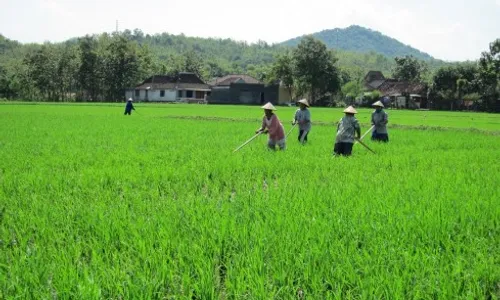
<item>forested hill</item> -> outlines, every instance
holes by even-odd
[[[311,35],[325,43],[329,48],[358,52],[373,52],[390,57],[396,57],[400,56],[411,55],[419,59],[426,60],[431,60],[433,57],[410,46],[406,45],[395,39],[382,34],[382,33],[356,25],[353,25],[343,29],[337,28],[323,31],[311,34]],[[303,37],[297,37],[281,43],[282,45],[291,46],[296,46]]]
[[[272,45],[262,41],[253,44],[227,39],[188,37],[184,35],[174,35],[166,33],[152,35],[144,34],[140,31],[129,32],[124,34],[130,34],[130,38],[149,46],[159,59],[164,62],[170,61],[178,55],[192,50],[198,54],[213,67],[221,68],[222,73],[255,73],[259,66],[268,65],[273,62],[277,54],[289,51],[292,47],[281,44]],[[353,73],[365,74],[370,70],[380,70],[389,76],[394,65],[394,56],[386,55],[372,50],[367,52],[338,49],[332,49],[339,60],[338,65],[343,68],[349,70]],[[431,71],[436,69],[445,63],[415,50],[420,54],[420,60],[423,55]],[[411,55],[415,52],[400,52],[402,56]]]
[[[202,60],[207,77],[230,73],[246,73],[256,76],[266,71],[266,67],[273,62],[277,54],[290,50],[290,47],[281,44],[271,45],[265,42],[251,44],[244,42],[227,39],[190,37],[165,33],[151,35],[144,33],[140,30],[125,30],[122,34],[130,40],[136,41],[141,45],[151,50],[156,63],[167,71],[181,65],[186,53],[193,52]],[[339,60],[338,65],[354,74],[361,76],[370,70],[380,70],[389,75],[394,65],[394,58],[373,51],[364,53],[342,50],[335,50],[336,56]],[[0,36],[0,65],[6,61],[8,57],[20,57],[30,49],[39,47],[41,45],[23,45]],[[443,65],[443,61],[431,60],[427,62],[431,70]],[[76,38],[57,45],[63,46],[77,44],[78,39]],[[95,37],[99,40],[109,34],[103,34]]]
[[[9,39],[0,34],[0,58],[3,54],[5,56],[14,54],[12,52],[18,48],[21,44],[15,41]]]

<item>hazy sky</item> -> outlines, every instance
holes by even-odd
[[[216,0],[85,0],[0,0],[0,33],[9,38],[23,42],[59,41],[87,34],[113,31],[118,19],[120,30],[138,28],[149,34],[165,32],[190,36],[230,38],[254,42],[260,39],[270,43],[279,42],[304,34],[356,24],[376,30],[441,59],[450,60],[477,59],[493,40],[500,37],[500,0],[477,0],[473,1],[457,0],[257,0],[252,1]]]

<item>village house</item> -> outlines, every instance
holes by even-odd
[[[398,81],[400,80],[385,78],[381,71],[369,71],[364,79],[364,87],[365,91],[370,92],[377,90],[380,91],[382,97],[391,107],[398,108],[421,109],[428,108],[428,103],[427,94],[428,88],[425,83],[420,82]]]
[[[134,101],[157,102],[187,102],[204,103],[210,94],[210,86],[193,73],[182,72],[175,76],[163,75],[156,75],[149,78],[135,88],[126,90],[125,95],[126,99],[132,98]]]
[[[380,86],[382,84],[386,81],[386,79],[382,72],[378,71],[370,71],[365,75],[364,80],[364,87],[366,91],[370,92],[374,90],[377,90]]]
[[[250,76],[233,74],[218,78],[216,78],[209,83],[211,86],[211,94],[208,98],[208,103],[219,104],[263,104],[270,102],[277,104],[279,96],[279,85],[266,85],[258,80]]]

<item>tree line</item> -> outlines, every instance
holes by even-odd
[[[99,36],[90,36],[60,44],[29,45],[27,51],[20,51],[20,55],[12,55],[11,59],[0,65],[0,97],[12,99],[23,99],[49,101],[119,101],[123,99],[124,88],[133,86],[155,71],[151,53],[147,48],[130,41],[120,34],[104,34]]]
[[[428,84],[428,97],[432,104],[432,109],[450,110],[463,109],[465,101],[472,103],[472,109],[480,111],[493,111],[500,112],[500,38],[489,44],[489,50],[482,53],[477,62],[470,62],[449,64],[441,67],[433,73]],[[411,57],[396,58],[396,67],[394,68],[393,77],[400,80],[414,81],[422,81],[423,75],[428,72],[428,68],[426,64]]]
[[[122,101],[125,88],[133,87],[149,76],[156,74],[175,74],[182,71],[193,72],[205,80],[229,74],[247,74],[267,83],[283,82],[294,99],[306,95],[314,102],[328,100],[342,103],[348,97],[357,97],[363,94],[363,77],[369,69],[378,70],[395,79],[426,83],[429,87],[429,96],[435,109],[457,109],[464,100],[474,101],[476,110],[491,111],[497,109],[496,103],[500,95],[500,39],[491,43],[489,51],[483,53],[477,62],[446,64],[436,64],[436,60],[428,63],[409,56],[391,59],[375,53],[360,54],[327,49],[324,43],[310,36],[302,39],[298,46],[294,48],[260,42],[251,45],[226,39],[203,39],[165,34],[145,35],[139,30],[126,30],[118,33],[87,36],[56,44],[46,43],[41,45],[33,44],[23,45],[0,36],[0,98],[45,101]],[[379,96],[375,90],[373,97]]]

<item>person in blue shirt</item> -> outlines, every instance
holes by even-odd
[[[344,110],[345,115],[339,122],[337,128],[337,133],[335,141],[334,150],[334,155],[336,156],[340,155],[347,156],[351,156],[353,146],[356,138],[359,139],[361,134],[361,131],[359,123],[355,116],[358,112],[351,106],[350,106]]]
[[[299,124],[299,131],[298,140],[303,144],[307,142],[308,136],[309,131],[310,133],[311,127],[311,114],[309,110],[309,102],[305,99],[297,101],[300,107],[295,113],[294,119],[291,125]]]
[[[131,115],[131,111],[135,109],[132,103],[133,101],[133,99],[131,98],[129,98],[126,104],[125,111],[124,115]]]
[[[377,101],[371,106],[375,106],[375,110],[372,114],[371,118],[371,122],[374,127],[372,134],[372,140],[375,141],[389,142],[389,138],[387,128],[388,118],[388,114],[383,110],[384,106],[381,101]]]

